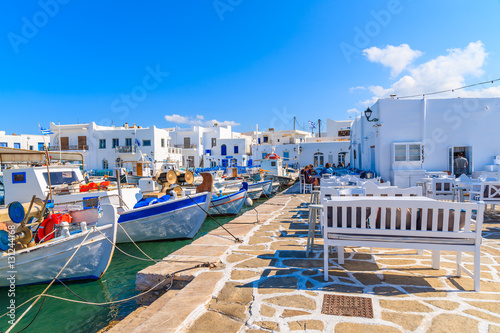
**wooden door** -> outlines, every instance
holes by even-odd
[[[85,136],[78,136],[78,150],[86,150],[87,148],[87,137]]]
[[[69,138],[67,137],[61,137],[60,142],[60,149],[63,150],[69,150]]]

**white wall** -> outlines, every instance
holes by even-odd
[[[485,164],[493,164],[493,157],[500,154],[500,144],[496,137],[500,120],[500,98],[457,98],[450,99],[405,100],[387,99],[380,100],[370,108],[373,112],[372,118],[379,118],[379,127],[373,127],[377,123],[367,121],[364,116],[358,117],[352,127],[351,141],[352,147],[362,159],[362,169],[370,171],[371,161],[370,147],[375,146],[376,172],[386,179],[390,179],[390,170],[405,170],[420,169],[431,171],[441,171],[449,169],[448,148],[452,146],[471,146],[473,171],[483,170]],[[422,163],[405,164],[393,162],[392,146],[394,142],[422,142],[424,146],[424,158]],[[362,146],[359,152],[358,144]]]

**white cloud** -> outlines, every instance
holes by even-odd
[[[165,115],[165,120],[169,122],[177,123],[182,124],[188,124],[192,125],[193,120],[192,120],[187,117],[182,116],[177,114],[172,114],[174,115]]]
[[[421,98],[422,94],[446,90],[452,90],[463,86],[467,84],[466,77],[479,77],[484,74],[483,68],[488,54],[485,50],[484,44],[480,41],[472,42],[463,49],[448,49],[446,55],[442,55],[421,64],[408,69],[408,74],[402,77],[389,87],[385,88],[381,86],[370,86],[366,88],[374,95],[370,98],[359,103],[364,106],[370,106],[376,102],[378,98],[388,98],[391,94],[395,94],[399,97],[417,95]],[[429,98],[477,97],[498,97],[500,94],[500,87],[496,86],[482,89],[470,90],[463,89],[450,92],[425,96]]]
[[[366,90],[366,87],[362,86],[355,86],[357,87],[353,87],[349,88],[349,92],[352,93],[356,91],[357,90]]]
[[[396,46],[388,45],[383,49],[373,47],[363,50],[363,54],[367,57],[369,61],[382,64],[383,66],[391,68],[391,76],[395,77],[401,73],[409,65],[417,58],[424,54],[420,51],[411,49],[408,44],[401,44],[400,46]]]
[[[169,122],[180,124],[195,125],[212,127],[215,123],[219,126],[238,126],[241,124],[233,121],[219,121],[215,119],[205,121],[201,121],[205,119],[203,115],[196,115],[194,119],[190,117],[187,117],[176,114],[170,115],[165,115],[165,120]]]

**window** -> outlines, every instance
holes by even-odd
[[[322,166],[324,163],[324,154],[319,152],[318,152],[313,155],[314,159],[314,167]]]
[[[338,164],[336,165],[341,166],[345,166],[345,154],[347,153],[342,152],[338,154]]]
[[[209,156],[211,155],[211,151],[212,150],[208,149],[206,151],[205,149],[205,154]]]
[[[99,139],[99,149],[105,149],[106,147],[106,139]]]
[[[265,143],[269,141],[267,140],[269,140],[267,136],[265,136],[263,138],[263,142]]]
[[[216,138],[212,138],[211,140],[212,146],[210,147],[215,147],[216,145]]]
[[[20,172],[16,173],[12,173],[12,183],[26,183],[26,173],[24,172]]]
[[[34,150],[34,146],[32,145],[30,145],[29,148],[29,150]]]
[[[394,157],[394,162],[422,162],[422,143],[396,143],[393,145]]]
[[[340,130],[339,132],[338,130],[338,135],[339,137],[343,137],[350,136],[350,130]]]
[[[225,144],[224,143],[221,147],[221,155],[223,156],[227,155],[227,148]]]
[[[0,142],[0,147],[8,147],[8,146],[7,142]]]
[[[43,151],[44,149],[44,144],[43,142],[39,142],[38,145],[38,151]]]
[[[109,168],[108,161],[105,159],[103,159],[102,162],[102,168],[106,170],[107,169]]]
[[[163,137],[161,140],[161,147],[165,147],[165,140]]]
[[[151,146],[151,140],[143,140],[143,146]]]
[[[14,148],[19,149],[21,148],[20,143],[14,143]]]
[[[239,149],[238,145],[235,145],[234,148],[234,154],[238,154],[239,150]]]
[[[119,139],[117,138],[113,138],[112,141],[112,148],[115,148],[119,146]]]
[[[286,161],[290,160],[289,159],[289,152],[285,151],[283,153],[283,159]]]
[[[75,172],[73,171],[62,171],[60,172],[50,172],[50,182],[52,186],[56,185],[69,184],[73,182],[79,182],[79,180]],[[47,184],[49,184],[48,175],[47,171],[43,174],[44,178]]]
[[[125,146],[130,147],[132,146],[132,138],[125,138]]]

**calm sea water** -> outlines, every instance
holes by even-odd
[[[111,307],[103,307],[79,304],[47,298],[35,320],[24,332],[96,332],[107,325],[111,321],[126,316],[138,307],[135,300]],[[91,302],[104,302],[127,298],[139,294],[135,289],[135,277],[137,272],[146,267],[152,265],[152,263],[131,258],[115,250],[111,264],[102,279],[96,281],[74,282],[66,284],[76,293]],[[160,259],[188,244],[194,240],[188,240],[147,242],[139,243],[140,248],[151,257],[155,259]],[[32,286],[17,287],[15,300],[18,305],[45,290],[46,285],[34,285]],[[32,321],[40,307],[41,299],[12,331],[17,332],[24,328]],[[49,294],[67,298],[76,299],[64,286],[56,283],[49,290]],[[208,217],[203,224],[195,239],[218,227],[217,223]],[[0,287],[0,315],[4,314],[7,310],[9,299],[7,295],[8,289]],[[119,244],[120,248],[126,252],[139,257],[145,257],[131,244]],[[8,317],[2,317],[0,321],[0,332],[4,332],[8,327]],[[215,217],[219,223],[224,224],[233,219],[232,217]],[[16,311],[18,316],[25,310],[26,305]],[[265,201],[261,199],[253,203],[254,207]],[[249,211],[253,207],[244,207],[242,212]]]

